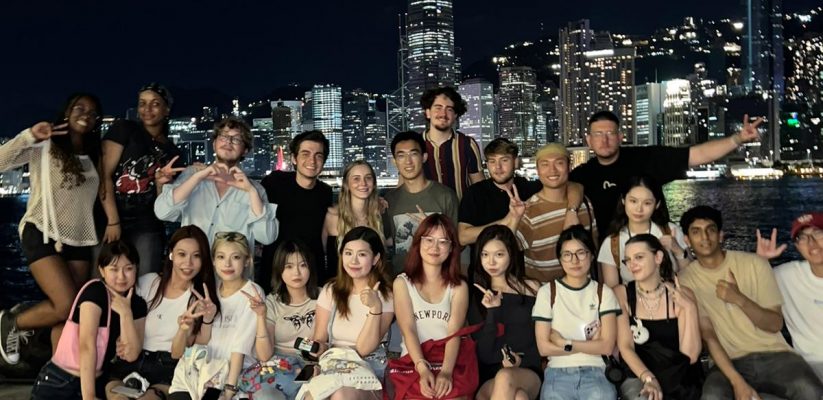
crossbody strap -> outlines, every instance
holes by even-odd
[[[92,279],[85,284],[78,292],[73,303],[68,320],[72,320],[79,298],[84,290],[91,284],[98,281],[103,282],[99,279]],[[108,287],[106,287],[107,301],[108,307],[106,328],[109,328],[111,323],[111,295],[109,292]]]

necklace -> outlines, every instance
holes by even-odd
[[[662,296],[659,294],[654,297],[648,297],[639,292],[638,292],[641,303],[648,314],[650,318],[654,318],[654,312],[657,311],[660,305]]]
[[[641,287],[639,286],[641,285],[636,285],[637,290],[642,293],[647,295],[650,294],[657,292],[661,289],[662,285],[662,281],[659,281],[657,285],[654,289],[651,290],[647,290]]]

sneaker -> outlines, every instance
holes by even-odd
[[[0,354],[5,361],[10,365],[14,365],[18,363],[20,358],[19,351],[19,345],[20,337],[14,319],[14,314],[7,310],[2,310],[0,313]],[[26,337],[23,339],[28,343],[28,338]]]

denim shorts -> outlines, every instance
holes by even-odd
[[[31,398],[34,400],[72,400],[81,398],[81,378],[71,374],[49,361],[42,367],[32,388]],[[101,398],[105,398],[105,383],[107,380],[102,376],[97,378],[95,383],[96,397]]]
[[[118,358],[116,362],[111,366],[110,378],[122,380],[129,374],[136,371],[152,385],[159,384],[170,385],[173,377],[178,360],[172,358],[170,353],[161,351],[154,352],[143,350],[135,362],[127,362]]]
[[[603,367],[582,366],[584,367],[546,368],[544,380],[541,390],[541,400],[613,400],[618,396],[614,385],[606,379]]]

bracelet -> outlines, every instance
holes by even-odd
[[[414,363],[415,368],[416,368],[417,364],[422,363],[420,362],[425,363],[425,364],[428,369],[431,369],[431,364],[424,358],[422,358],[420,359]]]
[[[743,143],[743,141],[738,134],[733,134],[731,137],[733,142],[738,146],[741,146]]]
[[[641,381],[645,381],[644,379],[644,375],[651,372],[652,371],[648,370],[649,369],[645,370],[638,375],[638,379],[639,377]]]
[[[369,309],[369,315],[371,315],[378,316],[383,314],[383,312],[382,311],[378,313],[372,313]]]
[[[108,226],[115,226],[120,225],[120,224],[119,220],[118,222],[109,224],[106,225]]]
[[[228,384],[224,384],[223,387],[223,391],[231,391],[236,393],[238,392],[238,388],[236,385]]]
[[[204,318],[202,323],[205,325],[212,325],[214,321],[214,317],[211,322],[206,322]]]

